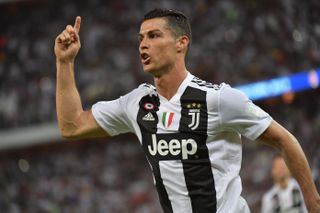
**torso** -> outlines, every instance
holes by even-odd
[[[201,213],[205,212],[236,213],[249,212],[247,204],[241,197],[242,188],[239,173],[242,157],[242,145],[240,131],[249,136],[255,137],[264,131],[271,121],[271,117],[257,109],[251,116],[250,112],[243,112],[242,108],[247,106],[246,100],[240,94],[241,105],[238,107],[224,102],[233,108],[232,110],[225,109],[221,105],[222,90],[227,90],[224,99],[233,101],[233,96],[238,97],[238,93],[225,84],[218,85],[210,84],[195,77],[189,73],[178,89],[176,94],[169,100],[159,95],[153,86],[145,84],[117,101],[117,105],[106,103],[106,106],[97,107],[98,109],[93,108],[93,112],[99,124],[105,128],[112,135],[130,131],[135,133],[139,139],[152,169],[157,190],[163,210],[167,213]],[[106,118],[107,122],[98,120],[105,115],[114,113],[119,110],[120,118]],[[100,108],[104,111],[109,111],[102,115],[98,113]],[[255,127],[246,127],[249,120]],[[241,117],[237,118],[239,112],[247,115]],[[118,126],[116,130],[112,126]]]

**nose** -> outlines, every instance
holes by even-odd
[[[141,52],[141,50],[144,50],[149,48],[149,45],[146,39],[142,39],[140,42],[139,48]]]

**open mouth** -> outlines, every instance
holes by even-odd
[[[150,56],[146,53],[141,53],[140,56],[141,60],[143,64],[148,64],[150,61]]]

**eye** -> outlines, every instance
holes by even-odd
[[[150,37],[151,39],[159,37],[159,35],[155,33],[153,33],[149,35],[149,39]]]

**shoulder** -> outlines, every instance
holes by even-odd
[[[248,97],[241,91],[237,89],[232,87],[228,84],[223,82],[219,84],[215,84],[209,83],[200,79],[196,77],[191,81],[193,85],[193,86],[203,90],[207,90],[208,98],[215,101],[220,106],[224,106],[222,107],[228,106],[233,107],[240,104],[246,103],[250,101]]]
[[[144,84],[141,84],[136,88],[132,90],[132,91],[121,97],[121,98],[130,99],[138,99],[149,94],[150,95],[154,94],[156,93],[156,89],[153,85],[146,83],[142,83]]]
[[[222,107],[226,107],[226,108],[230,107],[240,112],[244,112],[244,110],[258,115],[264,115],[264,111],[263,111],[252,102],[246,94],[242,91],[238,89],[234,88],[227,84],[223,84],[223,85],[220,90],[219,97],[219,106]]]
[[[136,92],[146,94],[151,93],[155,93],[156,91],[155,85],[154,87],[152,84],[144,83],[142,84],[140,84],[136,90]]]
[[[247,96],[241,91],[232,87],[228,84],[224,82],[217,84],[211,83],[201,79],[195,76],[194,75],[190,83],[190,86],[203,90],[207,91],[210,94],[219,94],[219,98],[226,99],[230,98],[247,99]]]
[[[220,90],[221,90],[221,98],[224,99],[237,99],[246,100],[248,99],[247,95],[238,89],[232,87],[228,84],[223,83],[223,85]]]
[[[139,85],[138,88],[142,89],[146,89],[146,90],[150,89],[155,90],[155,86],[151,85],[153,84],[145,83],[143,83]]]
[[[222,106],[233,106],[235,102],[236,103],[246,102],[246,96],[240,91],[234,88],[233,88],[228,84],[224,82],[218,84],[214,83],[211,83],[201,79],[195,76],[192,76],[192,78],[189,84],[189,86],[203,91],[206,91],[207,95],[207,99],[211,105],[217,107],[217,109],[221,107]]]
[[[208,82],[199,78],[195,76],[194,75],[191,81],[191,85],[200,89],[210,91],[220,91],[223,87],[227,86],[231,87],[228,84],[224,83],[219,84],[215,84],[210,82]]]

